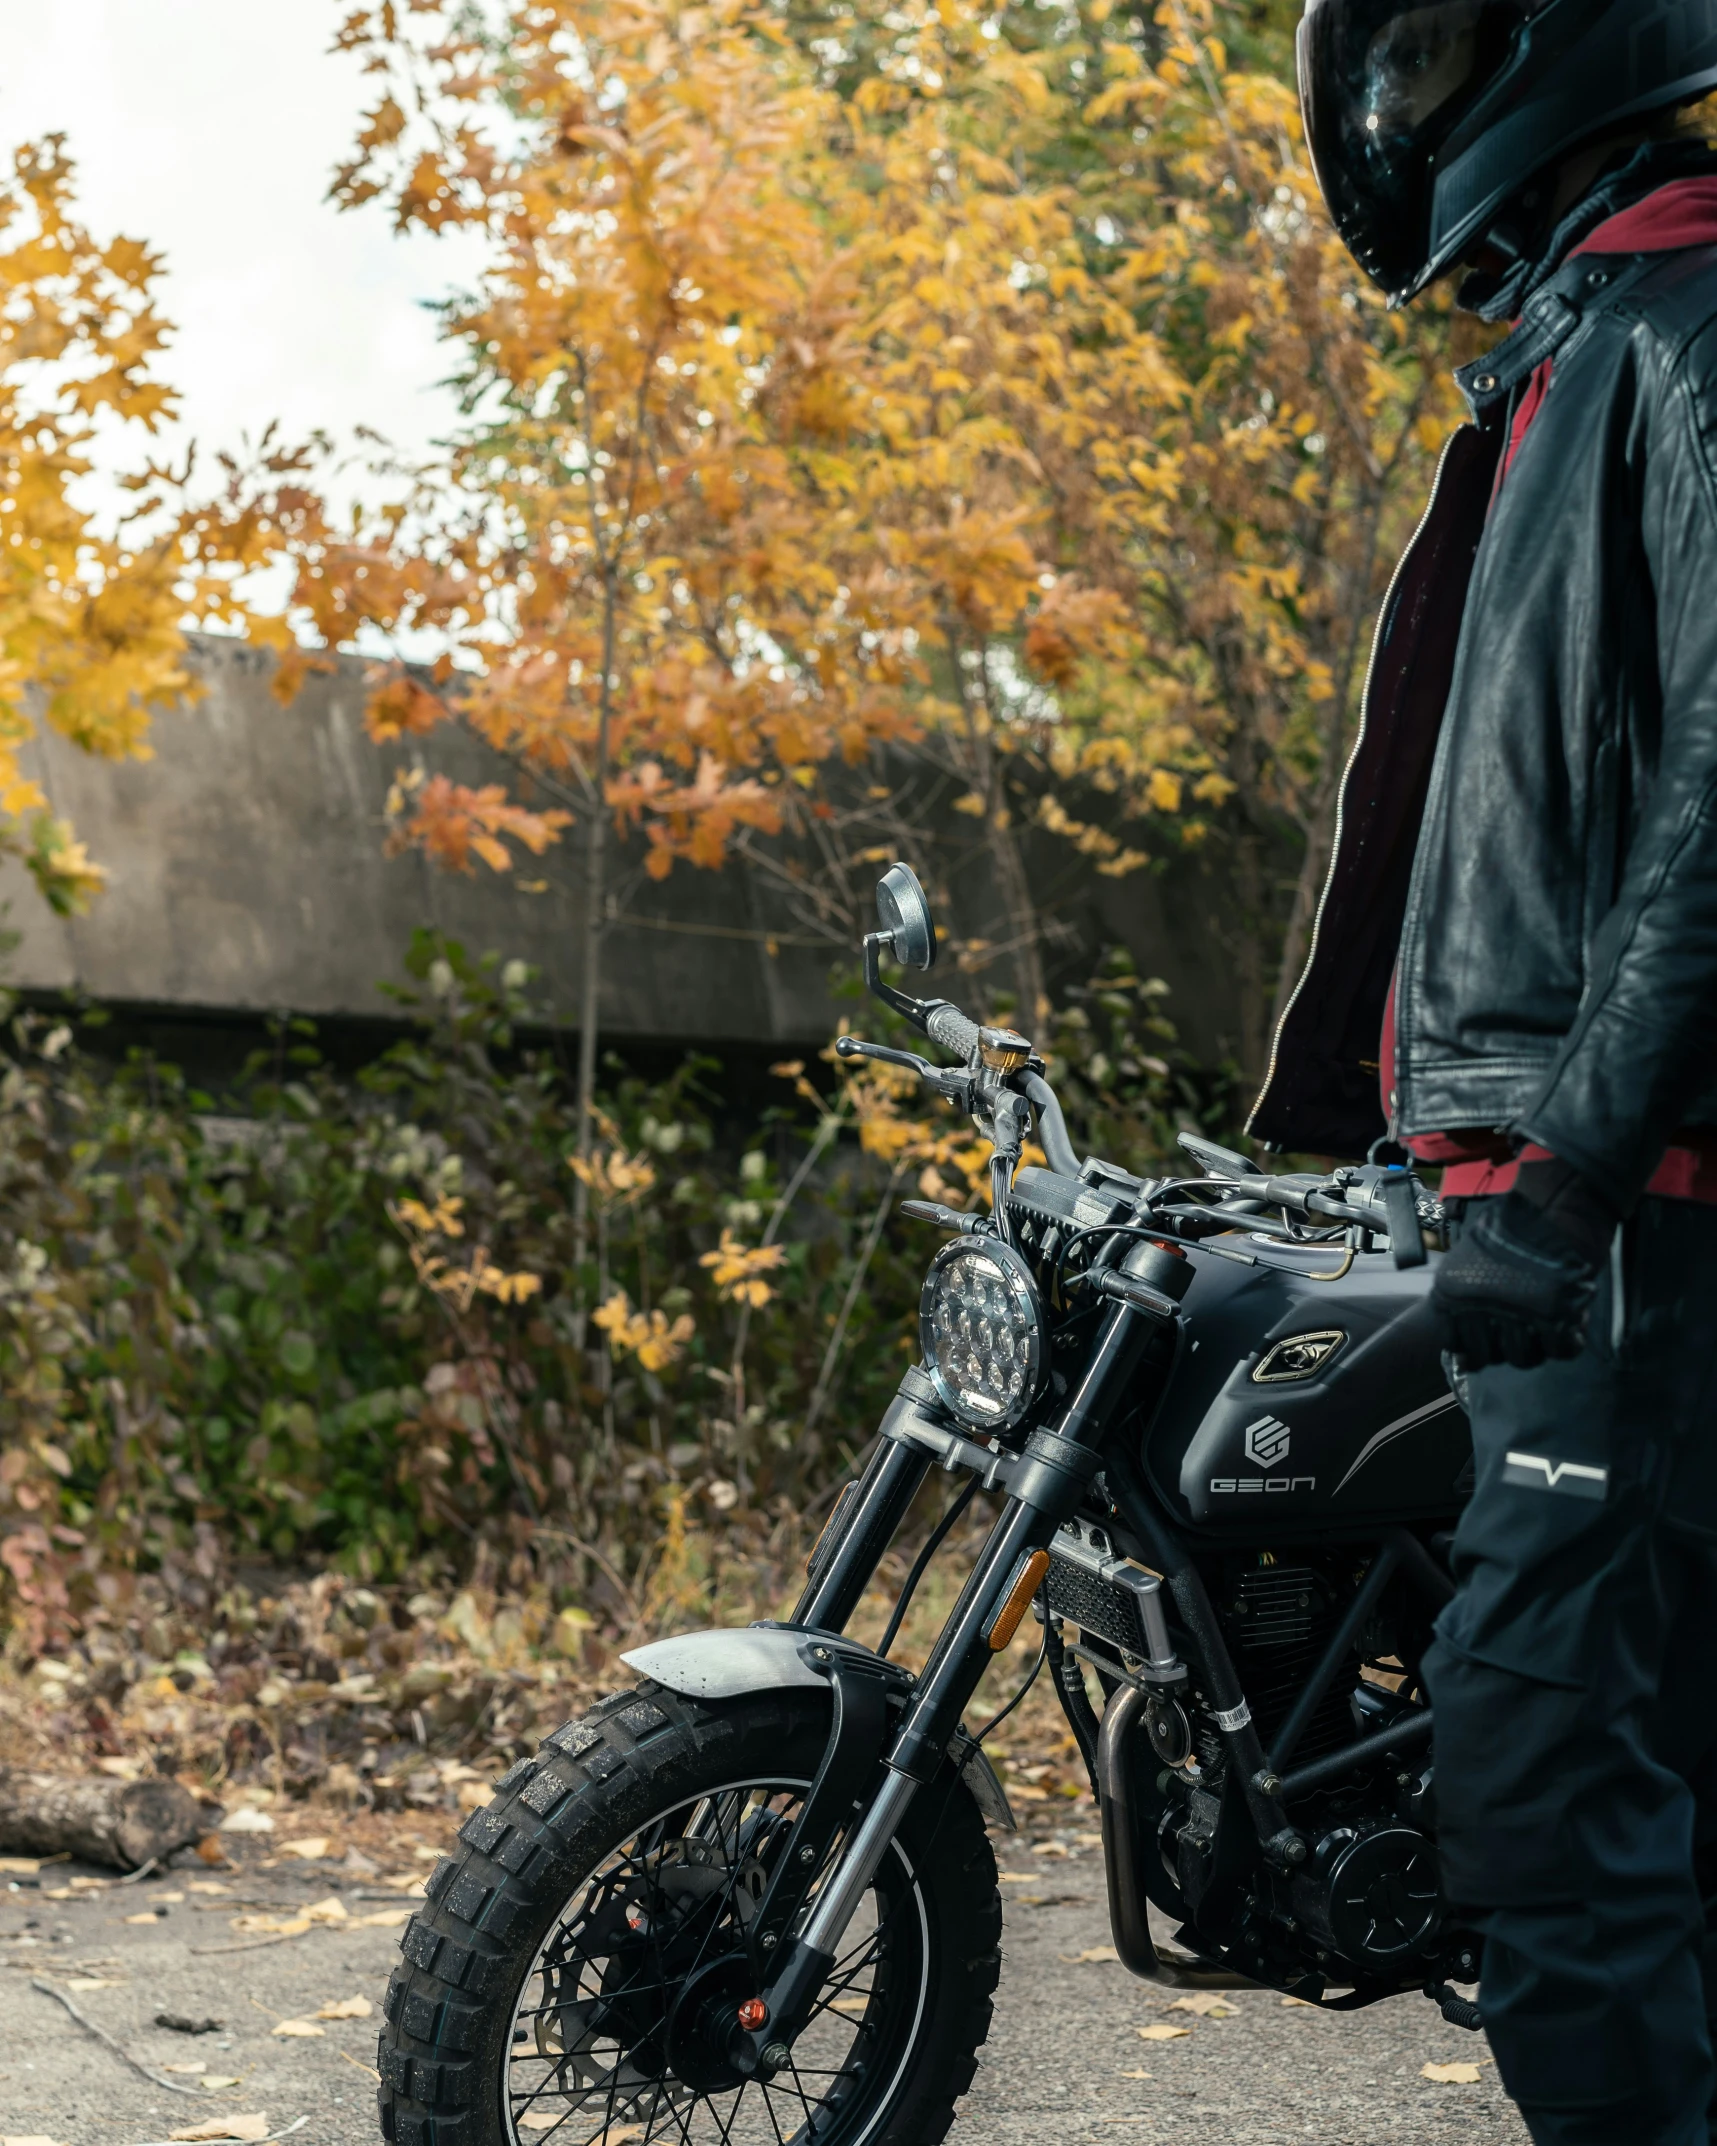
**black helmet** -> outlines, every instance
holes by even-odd
[[[1398,304],[1415,295],[1490,230],[1514,195],[1580,143],[1634,118],[1699,97],[1717,86],[1717,4],[1712,0],[1307,0],[1298,40],[1299,78],[1308,144],[1336,229],[1363,269]]]

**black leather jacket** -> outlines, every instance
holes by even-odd
[[[1494,1127],[1552,1149],[1623,1209],[1631,1207],[1677,1128],[1717,1124],[1717,246],[1653,255],[1575,257],[1540,286],[1508,340],[1461,375],[1475,421],[1450,442],[1430,507],[1381,616],[1361,733],[1344,782],[1336,846],[1306,972],[1284,1018],[1250,1130],[1274,1147],[1356,1156],[1386,1130],[1375,1070],[1389,978],[1399,962],[1392,1130],[1400,1135]],[[1500,443],[1518,392],[1542,358],[1554,357],[1553,385],[1492,508]]]

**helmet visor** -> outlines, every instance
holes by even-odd
[[[1306,134],[1315,170],[1336,229],[1360,265],[1391,297],[1404,297],[1419,285],[1427,265],[1434,157],[1457,123],[1508,60],[1522,27],[1548,0],[1308,0],[1298,39],[1299,79]]]

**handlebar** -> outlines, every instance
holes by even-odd
[[[931,1038],[963,1061],[970,1061],[979,1044],[980,1026],[951,1003],[943,1002],[931,1011],[926,1021],[926,1029]]]

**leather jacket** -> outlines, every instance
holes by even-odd
[[[1380,1136],[1491,1127],[1550,1149],[1626,1212],[1678,1128],[1717,1124],[1717,246],[1668,253],[1576,256],[1540,283],[1507,341],[1458,375],[1474,416],[1447,448],[1431,503],[1381,614],[1358,743],[1344,780],[1335,848],[1306,971],[1285,1013],[1249,1131],[1273,1147],[1358,1157]],[[1555,359],[1551,387],[1492,506],[1497,461],[1516,396],[1544,358]],[[1396,1082],[1387,1129],[1377,1089],[1378,1044],[1390,979],[1397,971]]]

